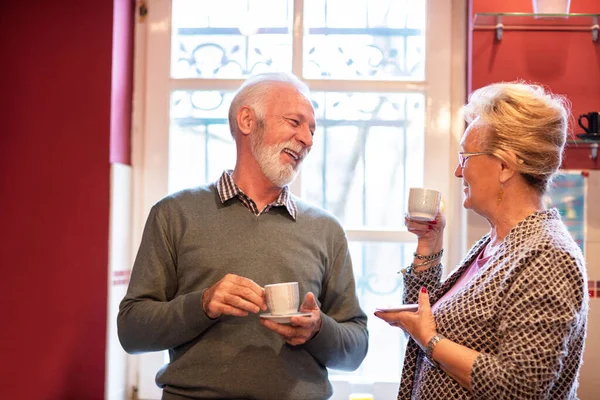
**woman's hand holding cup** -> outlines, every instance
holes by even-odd
[[[443,213],[443,204],[441,204],[441,196],[440,192],[430,189],[416,188],[411,188],[409,194],[408,212],[405,216],[405,224],[409,232],[414,234],[418,237],[417,253],[425,255],[437,253],[443,248],[443,233],[446,223],[446,219]]]

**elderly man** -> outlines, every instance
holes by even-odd
[[[292,196],[287,185],[293,181],[304,158],[312,147],[315,121],[307,87],[292,74],[268,73],[250,77],[234,96],[229,113],[229,125],[238,150],[234,171],[225,171],[216,183],[175,193],[156,203],[150,212],[132,272],[128,291],[120,306],[118,318],[119,338],[125,350],[131,353],[169,349],[170,362],[157,373],[156,382],[163,390],[163,399],[325,399],[331,397],[332,389],[327,377],[327,367],[349,370],[356,369],[365,357],[368,345],[367,318],[358,303],[347,240],[343,228],[331,215]],[[280,324],[259,316],[267,310],[263,286],[268,283],[297,281],[304,298],[299,310],[311,316],[291,316],[289,324]]]

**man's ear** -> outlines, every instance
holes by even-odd
[[[248,135],[254,130],[256,122],[255,113],[250,107],[246,106],[242,106],[237,113],[237,120],[238,130],[244,135]]]

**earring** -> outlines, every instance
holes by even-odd
[[[503,185],[502,183],[500,189],[498,193],[497,204],[499,205],[502,201],[503,197],[502,197],[504,193],[503,189]]]

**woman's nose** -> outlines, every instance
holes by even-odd
[[[454,171],[454,173],[455,177],[462,178],[463,174],[463,170],[460,164],[461,163],[457,163],[457,165]]]

